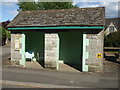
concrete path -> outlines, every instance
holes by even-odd
[[[57,71],[70,72],[81,72],[81,71],[74,68],[66,64],[62,63],[60,63],[59,66],[59,70]],[[35,62],[31,61],[32,62],[28,61],[27,60],[25,68],[34,69],[46,69],[44,68],[36,61]]]
[[[31,61],[27,61],[25,66],[26,68],[39,69],[44,69],[37,61],[33,62],[34,61],[29,62]]]
[[[59,71],[70,72],[81,72],[81,71],[74,68],[68,65],[63,63],[59,63]]]

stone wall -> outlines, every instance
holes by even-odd
[[[86,59],[86,63],[88,66],[88,71],[97,72],[101,72],[102,71],[103,61],[103,46],[104,40],[103,42],[104,38],[104,31],[103,30],[101,31],[97,34],[87,34],[87,37],[85,38],[89,39],[89,45],[85,47],[88,49],[86,49],[88,53],[89,51],[89,55],[87,61]],[[102,57],[100,58],[98,58],[98,53],[101,53],[102,55]]]
[[[51,33],[46,33],[45,36],[45,68],[48,68],[57,69],[57,63],[59,62],[56,62],[60,59],[58,57],[59,45],[59,39],[58,34],[53,33],[49,34]]]
[[[11,33],[11,61],[15,63],[15,64],[19,64],[20,60],[22,59],[22,55],[20,54],[20,50],[15,50],[15,37],[19,37],[20,39],[22,36],[22,34],[20,33]],[[20,49],[22,47],[20,42]]]

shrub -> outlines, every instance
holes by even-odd
[[[6,38],[6,29],[4,29],[4,28],[0,26],[0,35],[1,33],[0,38],[4,39],[2,38]]]
[[[11,36],[10,31],[7,30],[1,26],[0,27],[0,46],[2,41],[2,45],[3,45],[7,44],[6,43],[5,44],[6,40],[10,40],[11,37],[9,36]]]
[[[120,31],[115,32],[108,34],[110,35],[105,36],[104,45],[106,47],[120,47]]]
[[[11,39],[11,35],[10,31],[6,30],[6,37],[10,40]]]

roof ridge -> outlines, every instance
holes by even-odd
[[[52,11],[69,11],[74,10],[78,10],[82,9],[80,10],[84,9],[88,9],[101,8],[106,8],[104,7],[87,7],[85,8],[77,8],[65,9],[56,9],[44,10],[34,10],[22,11],[19,12],[33,12],[37,11],[41,12]]]

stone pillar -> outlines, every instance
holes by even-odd
[[[22,55],[20,54],[21,44],[20,42],[19,45],[18,43],[19,47],[18,49],[15,49],[15,40],[17,37],[19,41],[22,36],[22,34],[20,33],[13,33],[12,31],[11,36],[11,62],[12,60],[13,64],[15,64],[19,65],[21,58],[22,60]]]
[[[25,66],[25,34],[23,33],[13,33],[12,31],[11,36],[11,60],[13,65],[20,65]]]
[[[45,33],[45,60],[44,58],[45,62],[45,68],[58,69],[59,55],[59,39],[58,34],[54,33]]]
[[[88,58],[86,59],[86,63],[88,66],[88,71],[97,72],[102,72],[103,62],[103,50],[104,36],[104,31],[103,30],[98,33],[94,34],[86,34],[86,38],[89,39],[89,44],[86,48],[86,51],[89,52]],[[98,57],[98,54],[101,54],[101,57]]]

